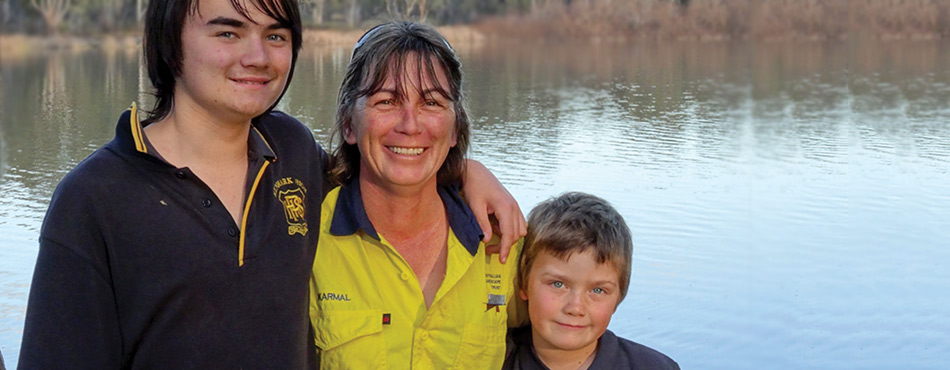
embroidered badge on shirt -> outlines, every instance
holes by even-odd
[[[504,288],[504,278],[507,274],[502,273],[504,268],[498,261],[493,261],[492,256],[486,256],[486,268],[485,279],[488,295],[486,305],[486,311],[495,308],[496,312],[500,312],[499,306],[504,306],[506,303],[506,292]]]
[[[288,235],[299,234],[305,237],[308,231],[308,226],[305,218],[306,212],[305,202],[307,189],[299,179],[290,177],[286,177],[275,182],[273,189],[274,196],[281,202],[284,208],[286,220],[288,224]]]

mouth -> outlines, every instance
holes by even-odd
[[[558,322],[556,322],[557,324],[563,328],[570,329],[582,329],[586,327],[586,325],[574,325]]]
[[[386,146],[390,151],[397,154],[411,156],[417,156],[423,153],[426,149],[419,147],[406,147]]]
[[[268,84],[272,79],[265,77],[242,77],[240,78],[231,78],[231,80],[237,83],[246,85],[257,86],[262,86]]]

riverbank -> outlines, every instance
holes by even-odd
[[[97,37],[59,36],[51,37],[12,34],[14,35],[0,35],[0,59],[7,60],[18,60],[33,55],[51,52],[80,52],[93,49],[98,49],[108,52],[138,50],[141,46],[141,36],[132,34],[126,35],[108,35]],[[316,47],[351,47],[366,30],[318,30],[306,29],[303,35],[303,44],[304,49]],[[490,37],[476,27],[462,26],[439,27],[439,31],[454,45],[470,45],[484,43]]]
[[[638,29],[632,22],[627,28],[610,26],[610,22],[592,22],[590,18],[569,17],[566,8],[555,8],[543,17],[521,16],[489,19],[473,25],[439,26],[439,31],[455,46],[470,47],[497,40],[530,40],[534,42],[553,42],[576,41],[599,43],[668,42],[719,42],[742,41],[771,43],[794,42],[813,42],[859,40],[876,42],[903,41],[935,41],[950,37],[950,30],[937,21],[896,23],[883,21],[881,16],[871,16],[869,11],[846,11],[840,8],[815,7],[816,13],[831,13],[824,20],[840,17],[850,18],[852,23],[891,24],[886,30],[883,26],[846,27],[842,28],[838,22],[816,21],[812,23],[811,32],[794,31],[788,22],[779,22],[765,28],[770,22],[760,19],[754,22],[759,26],[727,26],[725,21],[715,22],[697,20],[695,14],[703,14],[700,4],[709,4],[697,1],[688,12],[680,13],[674,8],[663,8],[663,12],[654,10],[653,17],[664,14],[679,20],[643,21]],[[62,35],[53,37],[11,34],[0,35],[0,60],[20,60],[33,55],[51,52],[79,52],[92,49],[99,49],[108,52],[140,50],[142,36],[138,33],[126,33],[121,35],[81,36]],[[365,31],[364,29],[305,29],[303,35],[304,49],[327,47],[351,47]],[[946,9],[934,7],[934,14],[948,13],[950,19],[950,4]],[[919,12],[903,18],[913,20],[923,17]],[[776,1],[769,12],[777,12],[777,6],[788,2]],[[714,23],[721,26],[709,28]]]

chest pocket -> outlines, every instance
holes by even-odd
[[[316,346],[320,348],[320,364],[322,369],[374,369],[387,368],[385,352],[385,341],[382,332],[382,313],[378,310],[340,310],[338,311],[323,311],[312,314],[312,319],[316,333],[315,338]]]
[[[504,322],[487,325],[482,322],[467,323],[463,330],[458,353],[452,369],[466,369],[471,368],[473,364],[479,364],[478,368],[491,369],[500,369],[503,364],[505,349],[505,337],[507,330]]]

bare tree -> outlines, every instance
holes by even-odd
[[[387,0],[385,1],[386,5],[387,13],[390,16],[394,16],[400,13],[398,8],[398,4],[394,2],[397,0]]]
[[[67,14],[71,4],[71,0],[30,0],[30,4],[40,12],[46,24],[48,33],[58,34],[60,25]]]
[[[101,26],[108,31],[113,31],[115,28],[117,15],[119,12],[123,2],[122,0],[103,0],[101,6]]]
[[[419,17],[419,22],[425,22],[427,17],[427,12],[428,8],[427,4],[427,0],[405,0],[405,12],[403,18],[408,20],[413,13],[414,9],[418,9]]]

